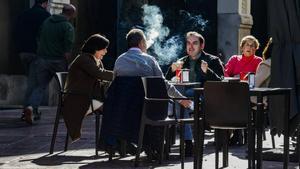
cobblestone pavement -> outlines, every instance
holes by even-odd
[[[56,107],[42,107],[42,118],[39,123],[31,126],[23,122],[19,119],[21,110],[0,110],[0,169],[72,169],[76,168],[83,169],[93,169],[97,168],[106,169],[112,168],[117,169],[126,169],[133,168],[133,156],[129,156],[122,158],[114,157],[113,161],[109,162],[107,154],[101,151],[99,157],[95,157],[94,144],[94,120],[93,116],[87,117],[84,121],[82,134],[82,138],[78,141],[69,145],[69,150],[66,152],[62,152],[63,148],[66,130],[62,121],[61,120],[54,154],[49,155],[49,150],[53,127],[54,119],[56,111]],[[147,161],[146,157],[142,154],[142,161],[139,169],[150,169],[154,168],[163,169],[176,169],[180,168],[180,163],[178,153],[178,146],[175,146],[169,160],[164,161],[162,165]],[[229,164],[229,168],[243,169],[247,167],[247,160],[245,157],[246,146],[241,146],[239,147],[230,147]],[[214,168],[214,148],[212,142],[212,134],[208,134],[206,137],[203,165],[203,169],[210,169]],[[282,168],[282,162],[267,161],[263,161],[263,168],[272,169]],[[193,158],[186,158],[185,168],[189,169],[193,167]],[[264,147],[271,147],[270,142],[268,137],[264,143]],[[282,139],[276,139],[277,147],[282,147]],[[290,163],[290,169],[298,168],[296,163]],[[221,164],[222,160],[220,160],[220,168]],[[219,157],[222,157],[221,152]]]

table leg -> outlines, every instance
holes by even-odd
[[[255,155],[257,160],[257,169],[261,169],[262,167],[262,144],[263,138],[262,140],[263,130],[263,122],[264,124],[263,115],[263,104],[261,103],[259,103],[257,107],[257,137],[257,154]]]
[[[252,120],[248,123],[248,130],[247,128],[248,134],[248,139],[247,137],[248,141],[247,139],[248,145],[248,168],[250,169],[254,169],[255,167],[255,140],[254,125],[255,127],[254,122],[256,122],[251,119],[254,119],[254,113],[251,113],[250,117],[248,117]]]

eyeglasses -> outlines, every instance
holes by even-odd
[[[243,46],[245,47],[256,48],[256,45],[255,44],[251,44],[247,43]]]
[[[244,44],[244,47],[256,48],[256,47],[255,43],[251,43],[247,42]]]

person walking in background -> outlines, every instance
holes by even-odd
[[[224,69],[221,60],[217,57],[205,52],[204,53],[205,41],[204,37],[200,34],[196,32],[188,32],[186,35],[186,51],[188,55],[181,58],[175,63],[171,65],[166,74],[166,79],[170,80],[174,77],[177,69],[189,69],[189,82],[200,82],[200,86],[203,86],[204,82],[208,80],[213,81],[222,81],[224,74]],[[192,140],[193,138],[191,125],[185,125],[185,156],[192,156],[193,152],[193,145]],[[193,93],[194,93],[192,88],[188,89],[183,89],[181,90],[186,96],[193,97]],[[184,118],[189,118],[191,111],[187,109],[184,112]],[[179,115],[180,110],[175,110]]]
[[[257,68],[260,63],[261,61],[262,63],[262,58],[258,56],[255,55],[256,52],[260,45],[258,41],[254,36],[250,35],[243,37],[240,44],[242,55],[233,55],[228,61],[225,66],[225,77],[238,77],[242,80],[245,80],[248,73],[256,73]],[[240,75],[244,76],[240,77]]]
[[[38,58],[34,63],[35,74],[36,78],[36,84],[33,90],[30,95],[27,99],[27,106],[24,111],[25,117],[25,121],[30,124],[32,124],[35,116],[40,118],[40,114],[38,108],[42,101],[44,94],[46,88],[50,81],[54,76],[56,72],[67,71],[67,60],[71,59],[71,54],[72,46],[74,42],[74,28],[69,21],[75,17],[76,12],[76,8],[71,4],[67,4],[63,6],[62,14],[58,15],[53,15],[46,19],[43,24],[39,33],[37,53]]]
[[[35,80],[34,79],[34,72],[33,63],[36,58],[37,43],[36,38],[37,40],[37,35],[44,20],[48,18],[50,14],[47,10],[48,4],[48,0],[35,0],[35,3],[33,7],[25,11],[19,16],[15,29],[15,40],[18,54],[25,71],[27,78],[27,86],[25,94],[25,98],[28,98],[33,89]],[[25,115],[23,111],[20,119],[25,120]],[[24,108],[28,105],[24,104]]]
[[[89,109],[91,94],[93,99],[93,106],[94,110],[100,109],[102,107],[104,98],[105,91],[104,90],[105,84],[103,80],[111,81],[113,77],[113,71],[105,70],[102,61],[101,61],[107,52],[107,48],[109,44],[109,40],[99,34],[94,34],[88,38],[86,42],[82,46],[80,55],[76,57],[74,61],[70,65],[68,76],[65,84],[65,88],[66,92],[70,92],[74,91],[82,93],[79,95],[65,95],[64,100],[64,105],[62,109],[64,120],[70,136],[73,141],[78,140],[81,135],[81,131],[82,121],[85,116],[91,112],[91,106]]]

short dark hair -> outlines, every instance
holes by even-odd
[[[128,48],[134,47],[138,47],[139,43],[144,39],[145,41],[145,36],[143,31],[140,29],[138,29],[134,28],[136,29],[132,29],[127,33],[126,37]]]
[[[70,4],[65,4],[63,5],[62,14],[63,14],[67,16],[73,16],[74,15],[76,11],[76,7],[74,5]]]
[[[243,37],[240,43],[240,48],[243,48],[247,41],[253,41],[255,45],[255,48],[256,50],[259,49],[260,44],[258,40],[253,36],[252,35],[248,35],[244,37]]]
[[[200,44],[206,43],[205,42],[205,40],[203,36],[199,33],[194,31],[189,31],[191,32],[187,32],[186,37],[187,40],[187,37],[192,36],[194,36],[198,38],[200,42]]]
[[[81,52],[92,54],[92,55],[96,53],[97,50],[101,50],[107,48],[109,44],[109,40],[103,36],[99,34],[94,34],[90,36],[84,43],[81,48]]]
[[[48,2],[48,0],[35,0],[35,4],[41,4],[45,2]]]

